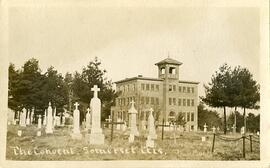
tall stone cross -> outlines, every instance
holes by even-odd
[[[136,102],[132,99],[131,103],[130,101],[131,107],[134,107],[135,103]]]
[[[150,112],[148,119],[148,136],[152,139],[156,139],[157,137],[154,123],[155,121],[154,122],[153,111],[154,111],[153,108],[150,108],[149,112]]]
[[[79,103],[77,101],[74,105],[76,110],[78,110]]]
[[[100,90],[101,89],[96,86],[98,85],[94,85],[93,89],[92,87],[91,90],[92,91],[94,92],[94,98],[97,98],[98,97],[98,93]]]

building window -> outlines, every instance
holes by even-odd
[[[183,99],[183,106],[186,106],[186,99]]]
[[[149,97],[146,97],[146,104],[149,104]]]
[[[191,90],[192,93],[194,93],[194,87],[192,87]]]
[[[133,85],[133,91],[135,91],[135,87],[136,87],[134,83]]]
[[[183,91],[182,90],[182,87],[180,85],[179,87],[179,92]]]
[[[178,106],[181,106],[181,99],[179,97],[178,102]]]
[[[144,104],[144,97],[141,97],[141,104]]]
[[[172,98],[169,98],[169,105],[173,104],[172,103]]]
[[[172,85],[169,85],[169,91],[172,91]]]
[[[151,97],[151,103],[153,106],[154,102],[154,97]]]
[[[146,89],[148,92],[149,88],[149,84],[146,84]]]
[[[169,67],[169,73],[175,75],[176,74],[176,70],[175,67]]]
[[[151,91],[154,91],[154,84],[151,84]]]
[[[190,121],[190,112],[188,112],[187,115],[187,121]]]
[[[125,98],[123,98],[123,104],[125,107],[126,103]]]
[[[161,69],[161,74],[164,75],[165,73],[165,68],[163,66]]]
[[[176,85],[173,85],[173,91],[176,91]]]
[[[187,87],[187,93],[190,93],[190,87]]]
[[[194,99],[192,99],[191,102],[191,106],[194,106]]]
[[[156,105],[159,105],[159,98],[156,98]]]
[[[194,113],[191,113],[191,121],[194,121]]]
[[[156,91],[159,91],[159,85],[156,85]]]
[[[183,93],[187,92],[186,91],[186,87],[183,87]]]
[[[145,90],[145,84],[141,84],[141,90]]]
[[[187,106],[190,106],[190,99],[187,99]]]
[[[176,98],[173,98],[173,105],[176,105]]]

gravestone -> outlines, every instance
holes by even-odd
[[[129,143],[133,143],[134,141],[134,134],[130,134],[129,137]]]
[[[26,125],[30,125],[30,111],[31,110],[27,109],[27,116],[26,121]]]
[[[124,120],[124,124],[121,125],[121,130],[124,131],[126,130],[127,126],[126,127],[126,122]]]
[[[46,108],[44,112],[43,125],[45,126],[47,122],[47,112]]]
[[[104,144],[104,137],[105,139],[103,132],[102,134],[101,123],[101,102],[99,98],[98,97],[98,91],[100,91],[100,89],[96,86],[98,85],[94,85],[94,87],[90,89],[94,92],[94,96],[91,100],[90,103],[90,107],[92,111],[92,126],[90,136],[90,144]]]
[[[22,112],[20,116],[20,126],[25,127],[26,125],[26,114],[27,112],[25,108],[24,109],[23,107]]]
[[[245,133],[245,127],[241,127],[241,135],[244,135]]]
[[[117,124],[116,129],[119,130],[121,129],[121,125],[119,124]],[[121,122],[121,119],[119,118],[117,118],[117,122]]]
[[[217,128],[217,132],[219,132],[220,131],[220,127],[218,126]]]
[[[141,128],[144,130],[146,130],[146,122],[147,121],[143,120],[141,122]]]
[[[71,135],[72,138],[75,139],[81,139],[82,137],[81,133],[80,132],[80,111],[78,109],[79,104],[77,102],[73,105],[75,106],[75,110],[73,112],[73,131]]]
[[[52,114],[53,116],[52,111],[51,102],[49,102],[49,104],[47,112],[48,114],[47,113],[47,118],[46,131],[45,129],[46,134],[54,133],[53,132],[53,118]]]
[[[53,111],[53,125],[55,128],[56,124],[56,106]]]
[[[22,135],[22,131],[20,130],[18,130],[17,134],[20,138]]]
[[[149,113],[150,111],[150,113],[148,117],[148,136],[153,139],[157,139],[157,136],[154,123],[153,110],[151,107]]]
[[[90,130],[91,126],[91,117],[90,110],[91,112],[90,108],[87,108],[86,119],[86,125],[85,129],[88,130]]]
[[[258,135],[256,136],[260,136],[260,132],[258,130],[256,134]]]
[[[214,125],[212,128],[213,133],[216,133],[216,129]]]
[[[30,125],[31,124],[33,124],[34,120],[34,108],[33,106],[31,113]]]
[[[137,111],[134,106],[135,103],[132,99],[131,103],[131,107],[128,111],[128,112],[130,116],[130,121],[131,119],[130,124],[130,134],[133,134],[135,136],[139,136],[139,133],[137,128],[136,119]]]
[[[204,127],[204,133],[208,132],[207,131],[207,127],[208,127],[205,122]]]
[[[146,143],[146,147],[150,148],[154,148],[154,140],[149,136],[148,135]]]
[[[202,142],[205,142],[206,141],[206,137],[204,136],[202,136]]]
[[[236,132],[236,127],[234,123],[232,129],[232,130],[235,135]]]
[[[41,115],[38,115],[38,127],[40,130],[42,123]]]
[[[56,116],[55,119],[56,126],[61,126],[61,120],[60,116]]]
[[[37,136],[40,137],[41,135],[41,131],[39,129],[37,132]]]

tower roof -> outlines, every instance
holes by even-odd
[[[167,58],[155,64],[156,65],[168,64],[181,65],[184,63],[178,61],[171,58]]]

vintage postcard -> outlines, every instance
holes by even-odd
[[[66,166],[79,167],[237,167],[268,167],[270,162],[269,81],[269,3],[263,0],[259,1],[208,1],[204,0],[186,1],[91,1],[34,1],[28,0],[20,1],[15,0],[1,2],[1,81],[1,167],[62,167]]]

